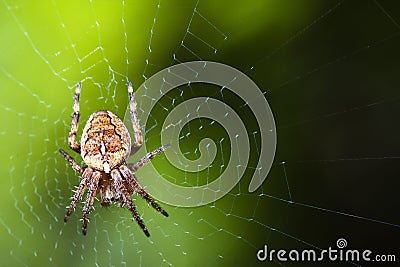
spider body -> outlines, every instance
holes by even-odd
[[[127,129],[123,123],[116,115],[109,111],[99,111],[92,114],[84,127],[81,139],[81,157],[88,166],[92,168],[106,173],[110,173],[110,170],[120,165],[129,157],[131,150],[131,141],[129,133]]]
[[[162,146],[154,151],[149,153],[136,163],[132,164],[127,164],[126,159],[130,156],[132,151],[137,151],[141,147],[143,140],[136,112],[136,104],[131,83],[129,81],[128,86],[129,103],[131,119],[133,126],[135,141],[132,145],[128,130],[120,119],[116,115],[109,111],[99,111],[92,114],[88,120],[83,130],[80,144],[76,142],[76,138],[80,114],[79,111],[79,103],[81,84],[77,85],[74,98],[74,111],[68,141],[70,148],[74,151],[80,154],[83,160],[87,166],[81,168],[76,162],[68,153],[61,149],[59,151],[70,164],[75,171],[82,175],[82,179],[74,195],[64,218],[65,223],[69,218],[77,204],[81,199],[87,188],[87,194],[83,210],[83,220],[82,232],[86,236],[89,213],[93,207],[94,200],[96,195],[100,193],[100,204],[103,206],[108,206],[115,202],[120,202],[121,207],[126,206],[147,237],[151,236],[137,211],[131,196],[135,192],[144,199],[154,208],[168,218],[167,212],[160,207],[148,194],[139,183],[135,175],[137,170],[157,155],[163,152],[169,145]]]

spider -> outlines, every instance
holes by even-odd
[[[100,193],[100,204],[103,206],[109,206],[113,203],[119,201],[121,207],[126,206],[147,237],[151,236],[143,221],[137,211],[131,195],[135,192],[148,202],[152,207],[168,218],[167,212],[158,205],[141,186],[134,174],[137,170],[156,156],[166,150],[169,145],[162,146],[154,151],[149,153],[136,163],[126,163],[126,159],[140,148],[143,142],[143,139],[138,120],[132,84],[128,81],[128,90],[130,110],[130,115],[133,126],[135,141],[132,146],[128,130],[119,117],[109,111],[99,111],[92,114],[89,118],[83,130],[80,145],[76,140],[79,119],[80,115],[79,108],[79,103],[81,87],[81,83],[77,84],[74,97],[73,116],[68,141],[69,147],[74,151],[80,154],[83,160],[87,166],[81,167],[77,163],[68,153],[61,149],[58,150],[70,164],[72,168],[83,177],[72,199],[71,203],[67,208],[67,212],[64,218],[64,222],[68,222],[67,221],[84,194],[86,188],[88,188],[86,199],[84,203],[83,216],[82,233],[86,235],[89,214],[93,206],[95,196]]]

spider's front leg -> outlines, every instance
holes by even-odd
[[[130,110],[131,122],[132,122],[135,139],[135,141],[132,146],[131,153],[132,154],[136,152],[142,145],[143,141],[142,132],[141,132],[137,114],[137,108],[134,96],[133,88],[131,82],[128,82],[128,90],[129,100]]]
[[[68,222],[67,221],[74,210],[77,204],[81,199],[86,187],[87,187],[88,182],[92,175],[93,171],[92,169],[88,167],[88,168],[85,169],[82,175],[82,179],[77,190],[76,189],[75,194],[72,200],[70,206],[69,204],[67,212],[64,218],[64,222]]]
[[[88,217],[91,210],[93,206],[95,196],[96,196],[97,191],[99,182],[101,175],[99,171],[95,171],[90,179],[91,181],[89,185],[89,187],[83,211],[83,221],[82,232],[85,236],[87,232]]]
[[[129,169],[126,165],[121,165],[120,170],[123,176],[129,185],[132,186],[133,190],[136,192],[145,200],[155,209],[166,217],[168,217],[169,216],[167,212],[156,203],[144,189],[139,183],[136,177],[135,176]]]
[[[78,153],[80,153],[81,148],[79,143],[77,141],[76,143],[76,138],[80,113],[79,104],[80,95],[81,87],[81,83],[80,81],[77,85],[75,92],[74,98],[74,102],[73,111],[74,109],[73,117],[71,125],[71,127],[68,139],[68,143],[71,149]]]
[[[111,175],[113,179],[115,189],[119,192],[123,193],[122,194],[121,196],[128,209],[131,213],[138,224],[147,237],[151,236],[150,235],[143,221],[138,213],[136,209],[136,207],[132,200],[130,195],[125,187],[123,183],[123,180],[118,170],[115,169],[111,171]]]

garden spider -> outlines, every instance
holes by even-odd
[[[86,188],[88,188],[87,196],[84,203],[82,233],[86,235],[89,214],[93,206],[95,196],[100,193],[100,205],[107,206],[120,200],[120,207],[126,206],[147,237],[151,236],[150,235],[133,202],[131,196],[135,192],[138,194],[150,204],[154,208],[168,218],[167,212],[158,205],[148,194],[139,183],[134,173],[142,166],[167,149],[169,145],[162,146],[154,151],[149,153],[136,163],[126,163],[126,159],[140,148],[143,142],[142,132],[141,132],[136,111],[136,105],[132,85],[128,81],[128,90],[131,120],[133,125],[135,140],[132,146],[129,133],[122,121],[116,115],[109,111],[99,111],[92,114],[89,118],[83,130],[80,145],[76,140],[79,117],[79,103],[81,87],[81,82],[77,85],[74,97],[73,116],[68,142],[71,149],[80,154],[87,166],[81,168],[76,162],[68,153],[61,149],[58,150],[70,164],[75,171],[82,175],[82,179],[74,195],[64,218],[65,223],[69,218],[77,204],[81,199]]]

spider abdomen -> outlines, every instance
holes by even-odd
[[[99,111],[92,114],[89,118],[83,130],[81,141],[81,155],[85,163],[90,167],[108,173],[113,169],[123,163],[130,154],[131,146],[131,142],[128,130],[120,119],[116,115],[109,111]]]

